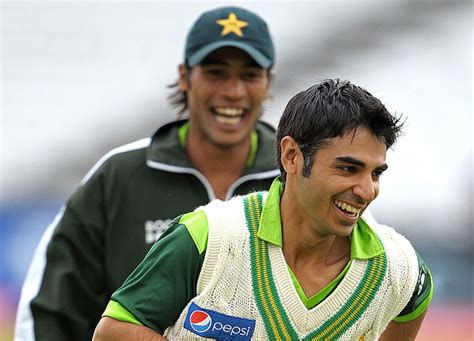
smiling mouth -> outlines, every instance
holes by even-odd
[[[360,208],[356,208],[347,203],[337,200],[333,200],[334,204],[346,215],[352,218],[354,218],[358,217],[362,209]]]
[[[236,125],[240,123],[245,113],[245,110],[241,108],[223,107],[216,107],[212,108],[212,110],[217,122],[220,123],[230,125]]]

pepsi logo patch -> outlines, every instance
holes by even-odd
[[[184,328],[199,336],[207,338],[212,338],[218,340],[250,340],[254,332],[256,320],[227,315],[211,310],[202,308],[193,302],[190,303],[184,324]]]
[[[212,324],[212,320],[210,316],[205,312],[201,310],[196,310],[191,313],[189,320],[191,327],[196,331],[200,333],[206,332],[210,327]]]

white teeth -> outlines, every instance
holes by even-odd
[[[229,116],[232,117],[236,117],[240,116],[244,113],[244,109],[234,108],[226,107],[228,108],[215,108],[215,112],[221,115]]]
[[[235,108],[227,107],[215,107],[214,112],[218,115],[215,115],[216,121],[223,124],[232,125],[238,125],[241,120],[244,113],[244,109]]]
[[[232,125],[235,125],[239,123],[240,121],[240,116],[234,117],[230,117],[217,115],[216,117],[216,121],[220,123]]]
[[[355,214],[360,214],[358,213],[362,210],[357,208],[356,208],[346,203],[336,200],[334,200],[334,202],[336,205],[344,210]]]

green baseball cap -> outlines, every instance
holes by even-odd
[[[185,64],[191,67],[199,64],[210,53],[219,48],[229,46],[236,47],[243,50],[247,53],[261,66],[266,69],[272,67],[274,60],[274,49],[271,36],[266,23],[263,19],[254,13],[242,8],[236,7],[223,7],[208,11],[202,14],[193,25],[188,34],[185,49]]]

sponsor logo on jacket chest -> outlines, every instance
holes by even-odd
[[[145,221],[144,225],[145,233],[145,242],[148,244],[153,244],[167,229],[172,220],[173,219],[169,219],[161,220],[163,219],[159,219],[154,221],[151,220]]]

